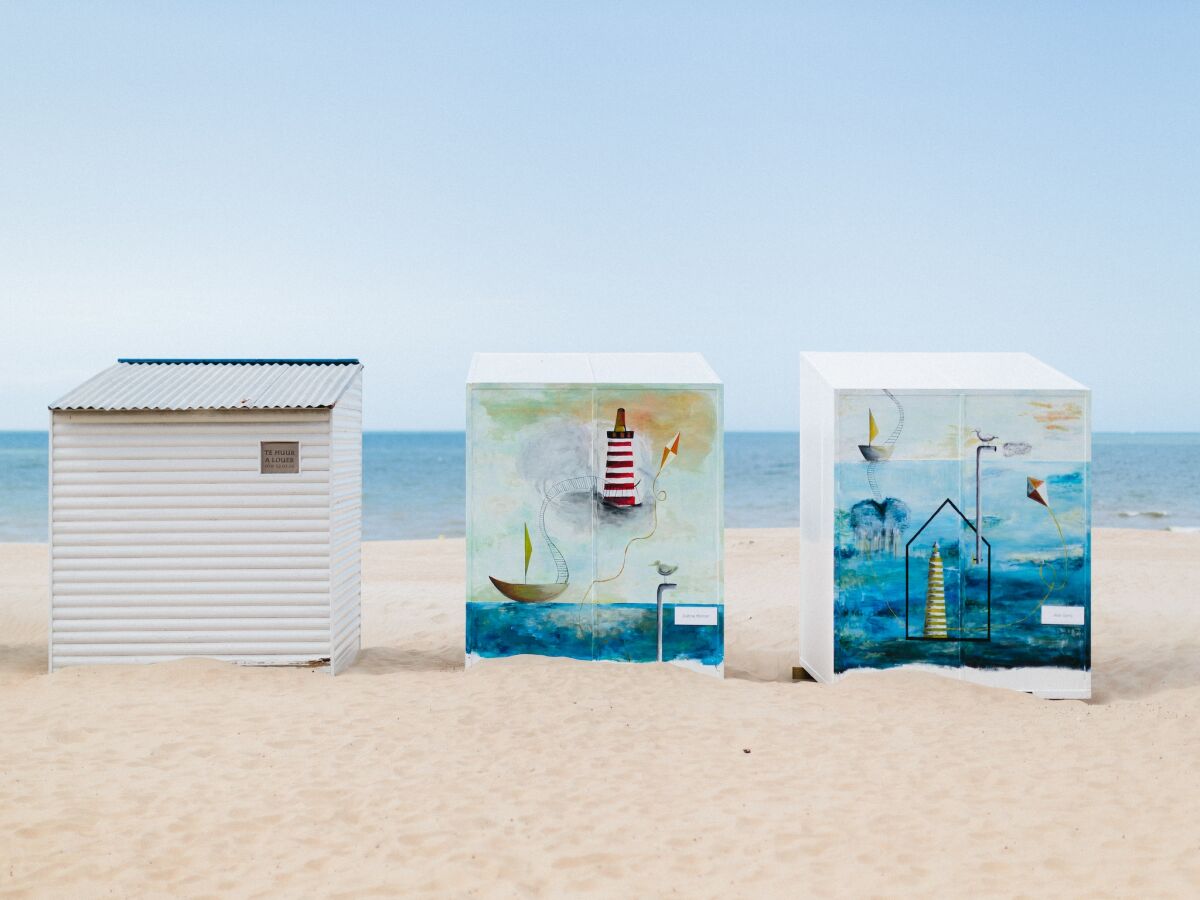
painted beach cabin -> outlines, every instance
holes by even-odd
[[[357,360],[178,360],[122,359],[50,406],[50,670],[77,664],[154,662],[189,657],[206,657],[246,664],[327,664],[333,674],[352,664],[360,645],[361,441],[362,367]]]
[[[1090,392],[1082,385],[1025,353],[806,353],[801,362],[801,662],[817,680],[830,682],[856,670],[915,666],[981,684],[1006,687],[1055,698],[1089,698],[1091,685]]]
[[[724,642],[722,503],[723,477],[722,384],[699,354],[476,354],[467,383],[467,561],[466,656],[468,665],[484,658],[528,654],[626,662],[666,661],[716,674],[723,674]]]

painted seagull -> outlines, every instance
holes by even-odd
[[[997,435],[990,435],[986,436],[981,433],[980,429],[976,428],[973,430],[978,440],[982,443],[989,443],[997,439]]]
[[[670,565],[657,560],[649,565],[656,567],[658,574],[664,578],[664,582],[665,584],[665,579],[677,571],[679,565]]]

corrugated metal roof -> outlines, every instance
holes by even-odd
[[[283,364],[296,365],[352,365],[361,362],[356,358],[118,358],[117,363],[146,364],[158,363],[167,364],[189,364],[212,365],[240,364],[255,365]]]
[[[356,360],[248,361],[187,360],[183,361],[122,361],[103,371],[50,405],[51,410],[154,411],[329,408],[335,404],[362,367]]]

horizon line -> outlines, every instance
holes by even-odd
[[[465,428],[421,428],[409,429],[387,428],[364,428],[361,433],[368,434],[466,434]],[[1103,435],[1147,435],[1200,436],[1200,430],[1189,430],[1177,431],[1148,429],[1144,430],[1102,430],[1098,429],[1091,432],[1092,436]],[[799,431],[794,429],[742,428],[725,428],[724,434],[778,434],[799,435]],[[48,429],[24,428],[0,428],[0,434],[49,434]]]

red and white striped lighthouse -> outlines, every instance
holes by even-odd
[[[634,432],[626,429],[625,408],[618,408],[613,429],[607,432],[607,452],[603,496],[605,503],[613,506],[626,507],[638,506],[636,470],[633,447]]]

